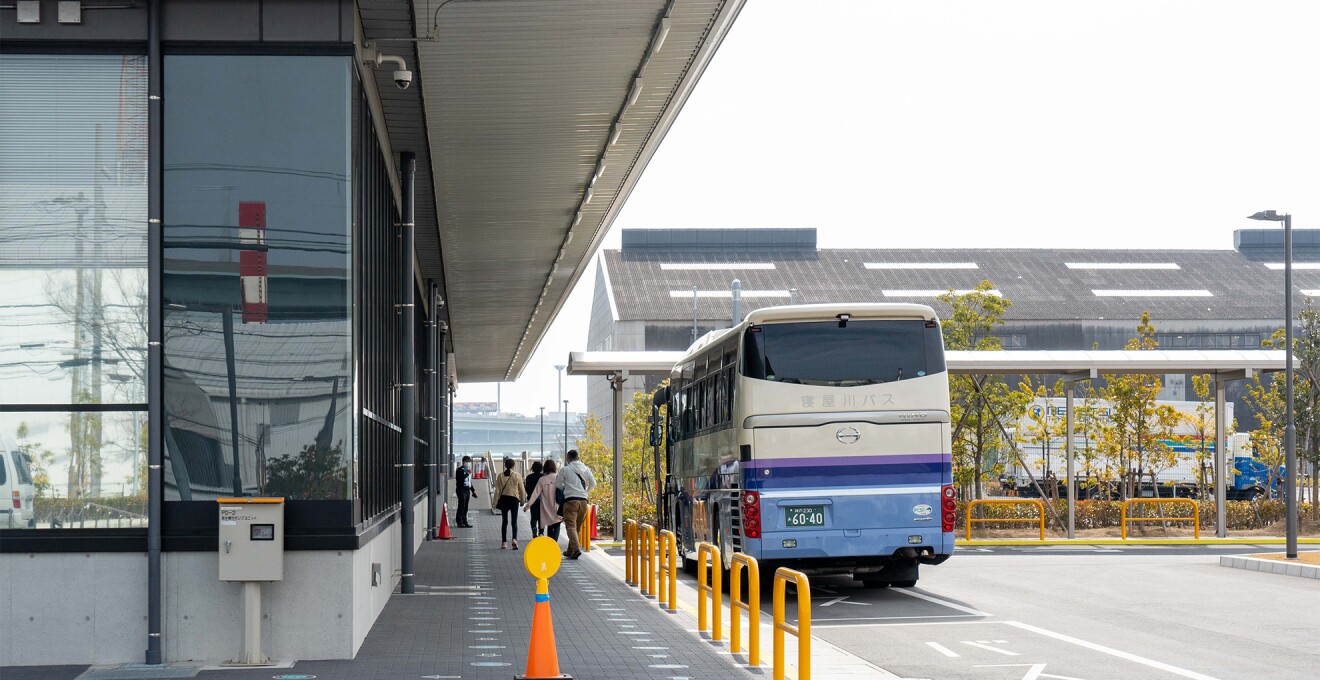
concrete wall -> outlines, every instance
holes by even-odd
[[[0,665],[104,664],[142,662],[146,639],[146,555],[139,553],[0,554],[0,621]],[[396,521],[357,551],[286,551],[284,581],[263,585],[263,651],[273,658],[287,660],[353,658],[400,580],[400,526]],[[206,552],[170,552],[164,558],[164,649],[166,661],[224,661],[237,655],[241,643],[242,625],[241,584],[219,582],[217,554]],[[424,522],[418,522],[414,545],[420,548],[425,534]],[[381,582],[372,586],[373,562],[381,564]],[[416,507],[416,518],[425,517],[425,498]]]

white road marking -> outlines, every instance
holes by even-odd
[[[963,614],[956,614],[954,615],[925,615],[903,616],[877,617],[849,617],[827,618],[813,618],[813,627],[821,627],[816,624],[840,621],[873,621],[896,620],[925,619],[958,618],[966,618],[973,615]],[[835,627],[846,627],[844,626],[832,626]]]
[[[983,620],[961,621],[930,621],[887,623],[865,623],[832,625],[828,624],[819,624],[813,620],[812,629],[823,628],[852,628],[875,627],[902,626],[958,625],[968,625],[995,624],[1006,623],[1003,621],[987,621]],[[864,621],[877,620],[873,618],[864,618],[855,620]],[[933,617],[893,617],[897,618],[935,618]],[[836,619],[826,619],[827,621]],[[961,615],[955,616],[961,618]]]
[[[973,667],[1028,667],[1028,670],[1021,680],[1036,680],[1040,678],[1051,678],[1057,680],[1082,680],[1082,679],[1069,676],[1063,676],[1043,673],[1047,664],[999,664],[995,665],[976,665]]]
[[[936,642],[928,642],[924,643],[947,657],[959,657],[960,655],[944,646]]]
[[[849,602],[849,596],[840,596],[821,604],[820,607],[828,607],[837,604],[846,604],[860,606],[870,606],[872,603],[862,602]]]
[[[974,641],[961,641],[962,644],[990,651],[1009,656],[1018,656],[1018,653],[1003,649],[998,648],[990,645]]]
[[[1015,621],[1005,621],[1009,625],[1089,649],[1161,670],[1177,675],[1195,680],[1218,680],[1213,677],[1188,670],[1119,650],[1019,622]]]
[[[937,604],[973,615],[980,616],[994,616],[988,613],[918,592],[911,589],[904,588],[892,589],[891,590],[898,593]]]

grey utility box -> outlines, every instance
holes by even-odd
[[[219,580],[224,581],[246,581],[250,582],[281,581],[283,577],[284,537],[284,498],[222,498],[217,500],[219,504]]]

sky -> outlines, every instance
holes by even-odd
[[[813,0],[749,0],[605,239],[604,248],[617,248],[624,228],[815,227],[820,247],[1231,248],[1234,229],[1268,226],[1243,217],[1266,208],[1294,214],[1294,228],[1320,228],[1320,4],[1311,0],[1115,0],[1086,2],[1058,0]],[[585,349],[595,262],[584,274],[518,381],[499,390],[504,410],[529,414],[556,410],[556,370],[570,351]],[[460,384],[459,401],[496,401],[496,385]],[[570,411],[585,407],[586,378],[563,378]]]

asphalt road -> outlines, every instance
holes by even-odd
[[[923,568],[917,589],[872,590],[843,577],[813,578],[813,633],[902,677],[995,680],[1063,680],[1192,678],[1196,679],[1320,679],[1320,581],[1218,567],[1218,555],[1280,550],[1279,546],[1069,546],[964,549],[943,565]]]

